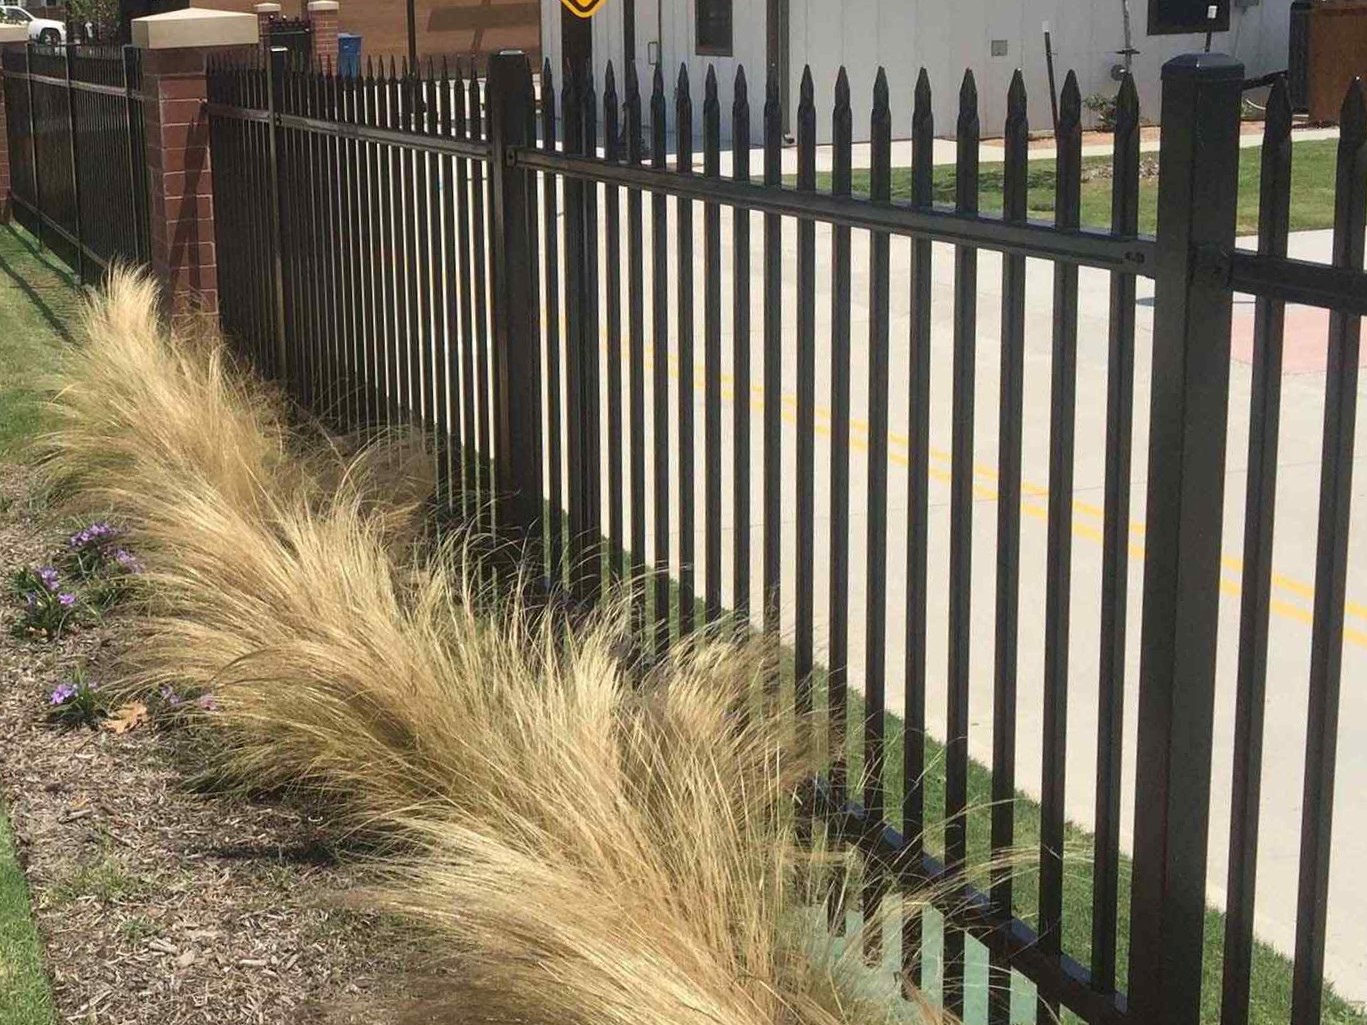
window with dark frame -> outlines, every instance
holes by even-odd
[[[695,0],[696,30],[696,53],[702,55],[731,56],[733,52],[733,0]]]

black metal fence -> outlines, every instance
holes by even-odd
[[[28,46],[5,47],[1,53],[11,171],[11,198],[16,219],[42,242],[48,245],[83,277],[95,277],[115,259],[137,264],[149,259],[147,164],[144,149],[140,50],[133,47]]]
[[[907,984],[935,987],[957,1015],[983,994],[989,1021],[1044,1020],[1065,1008],[1091,1023],[1201,1021],[1223,506],[1229,417],[1232,297],[1257,296],[1221,1019],[1248,1022],[1282,351],[1286,303],[1331,309],[1318,531],[1291,1020],[1320,1020],[1361,320],[1366,311],[1367,117],[1358,83],[1343,106],[1332,266],[1287,259],[1291,122],[1284,83],[1275,88],[1265,133],[1258,252],[1235,248],[1242,66],[1216,55],[1178,59],[1165,69],[1157,238],[1139,235],[1139,109],[1128,84],[1119,97],[1109,230],[1081,227],[1081,98],[1070,76],[1060,106],[1054,223],[1028,220],[1028,130],[1023,83],[1012,83],[1000,217],[979,212],[979,119],[972,75],[962,84],[953,206],[936,204],[930,86],[923,75],[914,93],[911,166],[894,201],[891,97],[881,75],[873,99],[867,195],[855,195],[848,85],[835,85],[830,176],[818,179],[815,87],[802,81],[793,180],[785,182],[779,90],[768,82],[758,167],[752,164],[745,74],[733,83],[733,147],[721,153],[719,85],[709,72],[702,94],[701,164],[693,158],[693,90],[682,72],[670,97],[658,68],[647,97],[630,68],[621,94],[610,71],[600,98],[587,75],[573,75],[558,98],[547,66],[537,96],[521,55],[495,56],[486,83],[450,69],[374,68],[353,79],[289,68],[282,52],[264,65],[217,64],[209,79],[222,322],[255,361],[315,413],[348,430],[417,421],[433,432],[448,503],[510,537],[538,543],[551,584],[593,602],[611,579],[646,580],[636,599],[655,655],[694,630],[754,626],[792,641],[782,689],[825,739],[818,808],[865,857],[855,904],[876,916],[892,893],[935,879],[949,895],[938,910],[898,909],[868,953],[898,959]],[[1030,261],[1051,264],[1040,799],[1037,814],[1019,815],[1020,653],[1023,477]],[[1084,681],[1070,671],[1075,458],[1088,446],[1105,465],[1098,675]],[[1137,678],[1126,667],[1134,432],[1137,288],[1154,279],[1140,662]],[[1104,433],[1077,437],[1080,279],[1100,272],[1110,292]],[[974,590],[975,402],[997,403],[995,587]],[[1096,757],[1094,838],[1084,857],[1069,850],[1065,786],[1069,753]],[[984,660],[970,622],[979,605],[991,608],[991,758],[974,764],[972,664]],[[997,392],[982,396],[979,293],[1000,283]],[[906,419],[904,513],[891,515],[890,418],[896,408]],[[1069,730],[1069,691],[1096,695],[1096,735]],[[932,547],[931,479],[949,483],[946,539]],[[1123,773],[1124,702],[1138,693],[1133,785]],[[952,262],[951,317],[936,323],[935,262]],[[930,606],[944,600],[945,665],[934,664]],[[948,455],[931,452],[931,415],[937,404],[951,429]],[[973,868],[996,855],[1016,864],[1022,844],[1033,850],[1031,871]],[[1085,901],[1064,906],[1068,875],[1091,877]],[[1134,806],[1132,865],[1121,852],[1121,815]],[[932,389],[935,348],[950,362],[945,387]],[[858,383],[869,413],[856,432],[850,405]],[[669,103],[681,128],[675,152],[665,150]],[[864,510],[852,509],[853,470],[863,469]],[[852,463],[852,433],[859,433],[867,467]],[[861,677],[849,675],[855,642],[862,642]]]

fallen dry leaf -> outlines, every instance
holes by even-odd
[[[134,702],[124,705],[119,708],[102,723],[103,728],[117,734],[123,734],[147,721],[148,715],[147,706],[142,702]]]

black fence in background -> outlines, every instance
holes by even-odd
[[[831,185],[817,188],[815,86],[805,77],[797,110],[796,187],[784,185],[778,83],[766,85],[760,167],[750,163],[750,102],[743,71],[735,82],[730,173],[722,175],[717,81],[710,73],[702,91],[701,167],[693,160],[693,91],[682,73],[670,98],[658,68],[647,97],[629,68],[623,87],[573,74],[557,98],[549,67],[541,75],[539,131],[530,68],[519,54],[493,57],[487,84],[450,69],[391,67],[348,78],[291,68],[280,51],[265,64],[218,64],[209,77],[222,322],[248,355],[313,413],[346,430],[419,422],[435,437],[445,500],[473,520],[540,549],[548,582],[592,603],[610,579],[648,579],[637,598],[653,656],[694,630],[746,627],[787,634],[780,612],[794,609],[786,693],[825,739],[816,808],[865,859],[856,900],[868,917],[932,879],[949,895],[936,912],[897,907],[897,933],[870,939],[870,955],[895,942],[908,989],[926,982],[927,919],[937,917],[944,1005],[963,1014],[973,945],[986,947],[989,1021],[1012,1021],[1012,979],[1028,978],[1039,1023],[1066,1009],[1088,1022],[1188,1025],[1200,1021],[1233,292],[1258,297],[1221,1021],[1247,1023],[1254,959],[1253,920],[1284,309],[1288,302],[1331,309],[1292,1012],[1297,1024],[1320,1020],[1361,317],[1367,313],[1367,115],[1360,83],[1344,103],[1332,265],[1287,259],[1291,123],[1284,83],[1275,87],[1264,141],[1259,252],[1235,248],[1242,66],[1216,54],[1177,59],[1165,68],[1158,238],[1139,236],[1139,109],[1128,84],[1119,97],[1110,230],[1081,229],[1081,97],[1071,76],[1061,103],[1054,223],[1029,221],[1025,87],[1012,83],[1002,217],[979,213],[977,94],[970,74],[961,89],[954,205],[933,202],[931,88],[923,75],[915,94],[909,198],[892,201],[890,96],[882,77],[874,90],[868,196],[852,195],[851,100],[843,76],[834,93]],[[1002,869],[976,880],[970,843],[969,635],[980,250],[1002,253],[1000,403],[990,822],[986,852],[1009,858],[1027,836],[1038,852],[1032,889]],[[1053,263],[1042,794],[1036,836],[1015,815],[1026,259]],[[1111,292],[1104,457],[1105,495],[1099,679],[1070,681],[1069,645],[1080,269],[1105,271]],[[849,686],[852,234],[868,249],[868,485],[863,700]],[[947,584],[928,573],[933,243],[953,245],[950,501]],[[1139,679],[1125,673],[1137,280],[1156,280]],[[1095,744],[1098,777],[1088,943],[1066,946],[1064,778],[1068,750]],[[948,586],[947,726],[938,754],[927,731],[927,597]],[[830,366],[828,592],[817,593],[817,345]],[[889,531],[889,389],[905,390],[910,412],[906,533]],[[909,364],[893,379],[891,242],[909,238]],[[906,636],[900,731],[889,728],[888,628]],[[1097,689],[1099,729],[1094,737],[1068,731],[1067,693],[1077,685]],[[1122,708],[1136,687],[1139,710],[1134,790],[1122,791]],[[818,225],[829,232],[829,320],[819,329]],[[796,380],[795,453],[784,452],[783,369]],[[1122,883],[1121,810],[1135,805],[1132,884]],[[891,559],[907,566],[906,605],[889,609],[886,582]],[[816,664],[816,602],[830,602],[826,669]],[[943,761],[943,806],[928,805],[931,759]],[[682,130],[674,153],[665,150],[669,103]],[[723,259],[723,208],[732,229],[729,262]],[[795,575],[785,576],[784,540],[793,543]],[[761,509],[749,508],[757,461]]]
[[[141,88],[141,51],[133,47],[27,45],[5,47],[0,53],[0,66],[3,70],[11,176],[11,198],[16,219],[41,242],[48,245],[84,279],[98,277],[115,259],[134,264],[146,262],[149,258],[148,191]]]
[[[294,18],[276,15],[267,22],[264,42],[271,48],[284,48],[291,54],[293,60],[305,63],[309,60],[313,50],[313,32],[312,23],[306,18]]]

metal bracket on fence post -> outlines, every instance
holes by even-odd
[[[542,487],[539,301],[535,284],[534,261],[540,257],[533,229],[532,175],[516,164],[516,147],[530,145],[534,98],[529,60],[523,51],[501,51],[490,58],[487,83],[491,153],[489,168],[492,204],[491,275],[493,350],[496,499],[495,521],[502,538],[518,545],[536,545],[541,539]]]
[[[64,45],[65,87],[71,159],[71,174],[76,243],[77,279],[79,283],[84,284],[86,279],[84,235],[82,225],[75,103],[75,95],[72,85],[72,71],[73,47]]]
[[[1199,272],[1202,254],[1213,246],[1233,248],[1235,234],[1242,64],[1222,54],[1178,56],[1164,66],[1148,493],[1139,702],[1129,985],[1129,1007],[1136,1021],[1196,1025],[1200,1018],[1221,547],[1229,377],[1232,294],[1226,282]]]
[[[31,173],[35,211],[35,236],[40,250],[43,245],[43,205],[41,199],[37,141],[38,133],[38,120],[34,100],[31,56],[33,51],[33,43],[25,43],[25,77],[28,103],[29,135],[31,154]]]
[[[269,210],[272,249],[273,311],[273,326],[277,350],[276,374],[282,382],[288,383],[290,370],[286,337],[284,298],[282,220],[280,186],[280,151],[278,143],[278,118],[283,96],[283,80],[289,51],[282,47],[271,47],[267,60],[267,76],[269,183],[271,193]]]

